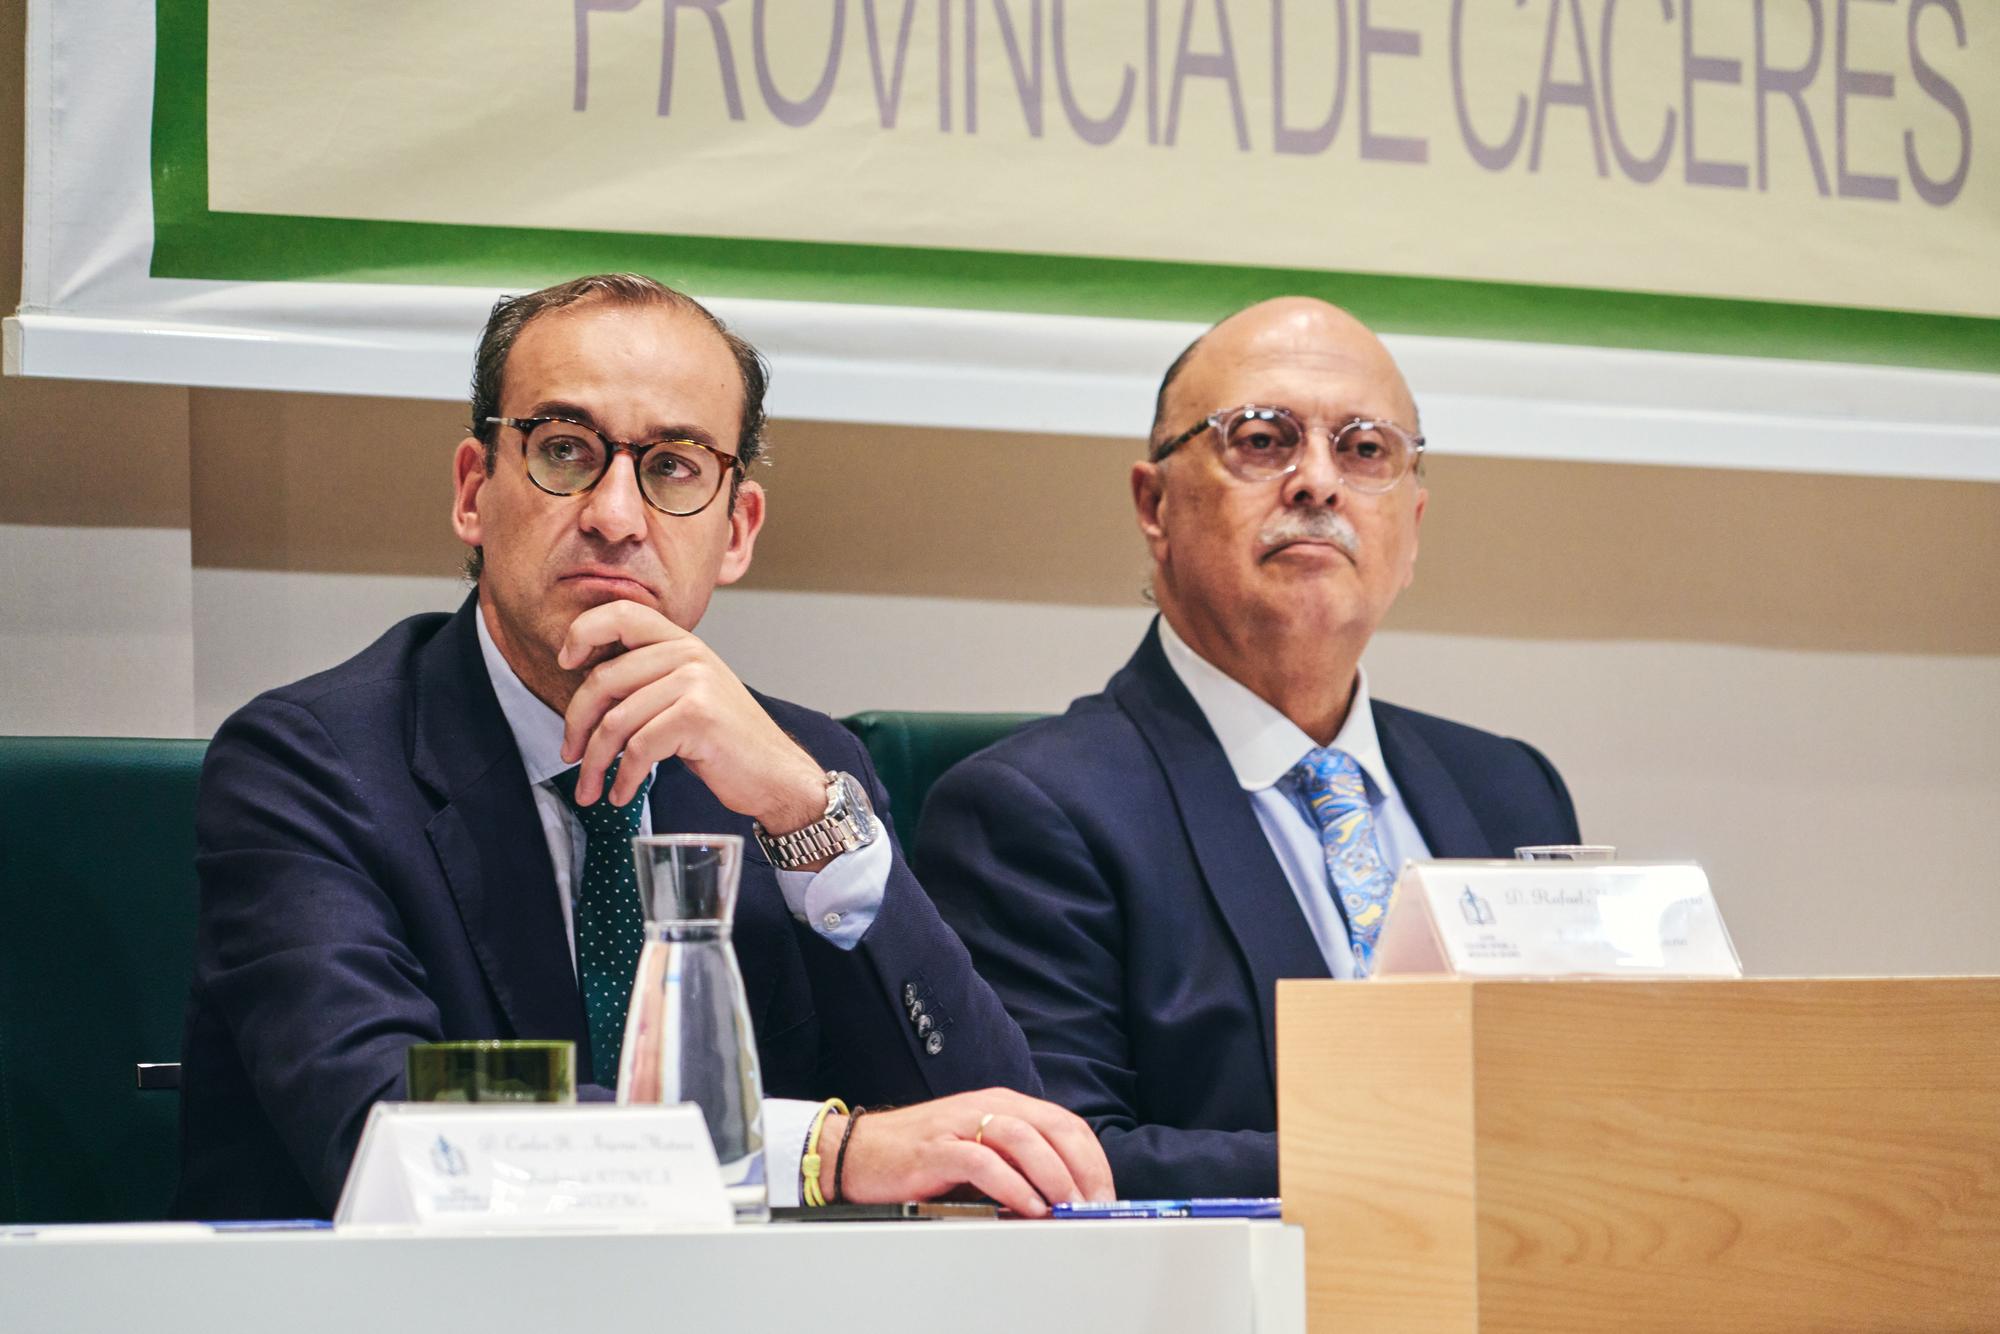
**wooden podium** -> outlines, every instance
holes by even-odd
[[[1486,1334],[1667,1331],[2000,1330],[2000,978],[1642,982],[1282,981],[1277,985],[1280,1176],[1287,1221],[1305,1225],[1309,1326],[1314,1334],[1423,1331]]]

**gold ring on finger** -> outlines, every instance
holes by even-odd
[[[989,1112],[982,1115],[975,1132],[974,1139],[975,1144],[983,1146],[983,1135],[987,1127],[994,1119],[994,1114]]]

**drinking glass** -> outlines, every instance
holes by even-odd
[[[411,1102],[575,1102],[575,1044],[566,1040],[475,1040],[411,1045],[406,1054],[408,1097]]]

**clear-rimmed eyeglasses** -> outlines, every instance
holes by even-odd
[[[556,417],[487,417],[485,423],[511,427],[523,433],[523,453],[529,479],[540,489],[554,496],[572,496],[590,490],[604,477],[618,452],[631,453],[642,498],[655,509],[672,516],[683,517],[699,513],[712,503],[733,471],[739,481],[745,471],[740,458],[703,442],[679,437],[637,442],[614,441],[588,425]]]
[[[1244,481],[1263,482],[1289,475],[1298,468],[1307,432],[1298,418],[1286,407],[1247,405],[1214,413],[1152,451],[1156,462],[1207,429],[1216,430],[1220,458],[1231,473]],[[1424,438],[1390,422],[1357,417],[1333,429],[1330,445],[1333,462],[1342,483],[1358,493],[1379,494],[1391,491],[1416,464],[1425,447]]]

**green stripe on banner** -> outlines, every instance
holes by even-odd
[[[526,289],[589,272],[637,269],[702,295],[1199,321],[1209,321],[1252,301],[1290,291],[1337,301],[1378,330],[1427,335],[2000,372],[2000,319],[1402,276],[921,248],[220,213],[209,211],[206,123],[207,0],[157,0],[156,77],[152,142],[155,239],[151,273],[163,278],[461,285]],[[504,207],[504,187],[495,183],[495,208]]]

